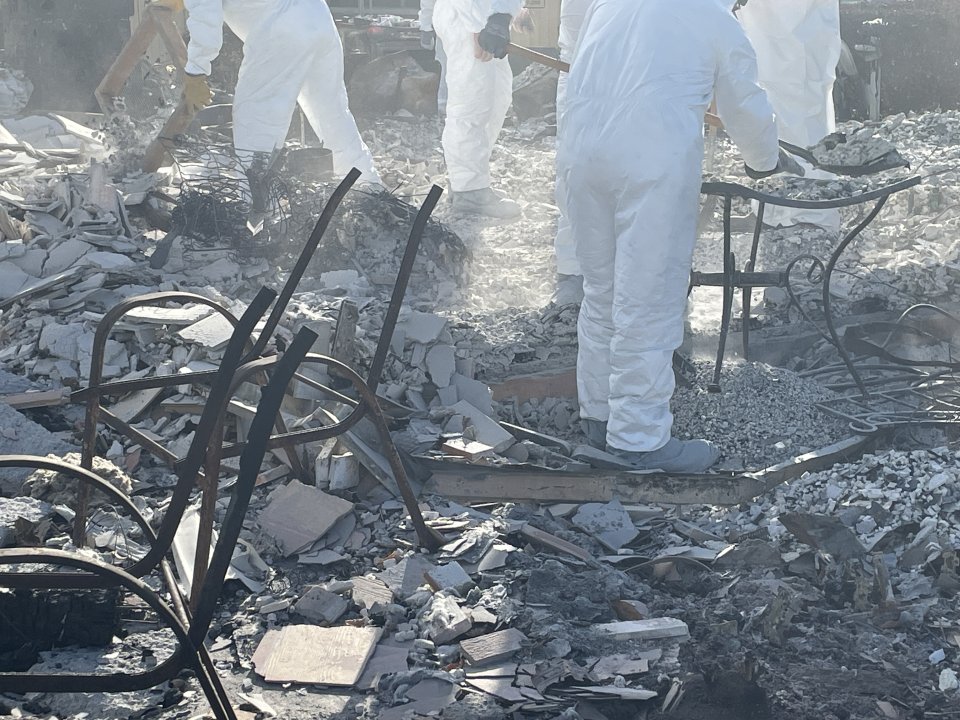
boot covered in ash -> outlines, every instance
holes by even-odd
[[[452,192],[452,206],[455,212],[474,214],[503,219],[512,219],[518,217],[521,213],[521,209],[518,203],[509,199],[504,195],[488,187],[476,190]]]
[[[670,473],[696,473],[705,472],[719,460],[719,451],[713,443],[703,439],[681,440],[671,437],[665,445],[657,450],[646,452],[638,452],[621,450],[608,445],[605,451],[618,458],[638,470],[660,470]]]
[[[594,448],[601,450],[606,449],[607,422],[589,418],[582,418],[580,422],[581,430],[583,434],[587,439],[589,445]]]

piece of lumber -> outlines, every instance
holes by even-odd
[[[808,472],[816,472],[827,469],[847,458],[861,455],[867,446],[876,441],[876,436],[867,436],[855,435],[824,447],[785,461],[754,474],[754,476],[765,483],[768,490],[797,478]]]
[[[463,466],[456,469],[441,467],[435,469],[424,491],[462,502],[534,501],[541,503],[564,503],[607,502],[618,497],[623,503],[733,505],[746,502],[764,493],[769,487],[764,480],[755,476],[718,474],[684,475],[647,474],[599,470],[579,472],[567,472],[530,469],[515,470],[480,466]]]
[[[541,372],[515,376],[503,380],[491,385],[493,400],[500,401],[514,399],[518,402],[524,402],[533,398],[542,399],[550,397],[569,398],[575,398],[577,393],[576,376],[576,367],[557,370],[553,369]]]
[[[610,636],[616,640],[642,640],[673,639],[684,640],[689,638],[689,630],[686,623],[678,619],[665,617],[642,620],[622,621],[595,625],[594,628],[599,632]]]
[[[131,36],[96,89],[94,95],[103,113],[108,115],[113,112],[113,99],[121,94],[123,87],[151,44],[158,30],[156,21],[151,13],[147,13],[142,21],[133,32]]]
[[[472,666],[477,666],[495,663],[510,657],[522,648],[522,644],[527,638],[523,633],[514,628],[510,628],[474,638],[467,639],[460,642],[461,653],[466,661]]]
[[[532,542],[542,545],[556,551],[565,553],[585,562],[592,562],[594,559],[590,553],[576,545],[528,524],[521,529],[521,535]]]
[[[562,72],[569,72],[570,68],[570,64],[553,57],[513,43],[508,43],[507,50],[509,54],[555,69]]]
[[[176,136],[185,132],[195,116],[195,112],[189,107],[182,97],[177,106],[166,122],[159,134],[150,144],[145,153],[142,168],[144,173],[154,173],[161,167],[167,154],[164,143],[172,141]]]
[[[0,395],[0,402],[18,410],[36,408],[58,406],[68,404],[70,397],[70,388],[60,388],[51,390],[37,391]]]

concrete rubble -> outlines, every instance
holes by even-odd
[[[495,175],[524,206],[524,218],[506,226],[457,215],[444,203],[428,226],[379,385],[394,439],[418,485],[424,517],[445,541],[437,552],[421,551],[403,504],[394,496],[377,441],[363,422],[342,437],[298,449],[308,477],[297,477],[279,449],[266,458],[207,644],[234,702],[252,717],[442,718],[893,718],[953,716],[960,672],[960,465],[955,428],[872,439],[873,446],[807,466],[786,479],[770,469],[850,438],[849,425],[817,409],[836,394],[803,371],[837,360],[779,287],[754,291],[755,351],[763,358],[786,346],[784,363],[727,359],[719,394],[707,392],[720,313],[717,289],[695,288],[689,314],[690,382],[675,395],[676,433],[717,440],[724,473],[702,483],[749,482],[759,490],[722,506],[600,497],[601,474],[575,458],[581,436],[574,380],[577,308],[551,306],[555,116],[542,110],[557,78],[531,70],[516,82],[525,99],[494,156]],[[130,169],[153,129],[118,118],[99,131],[52,114],[1,121],[2,143],[23,149],[0,151],[0,451],[76,459],[84,412],[67,394],[89,382],[93,335],[104,314],[124,299],[161,289],[197,293],[239,314],[263,284],[280,289],[332,188],[329,179],[285,177],[288,234],[268,258],[180,238],[163,270],[150,268],[150,257],[183,206],[174,170],[146,176]],[[769,191],[835,197],[919,172],[924,184],[896,196],[842,260],[835,288],[837,315],[897,314],[920,298],[953,311],[960,267],[960,112],[946,111],[894,116],[869,125],[847,124],[848,144],[819,150],[822,162],[849,163],[897,149],[913,166],[866,178],[840,178],[817,185],[775,179],[759,185]],[[348,195],[286,311],[270,347],[284,346],[304,324],[320,334],[315,353],[339,352],[365,376],[383,326],[386,307],[418,200],[444,175],[436,127],[400,112],[361,123],[392,194],[359,187]],[[103,376],[119,380],[217,369],[231,325],[204,305],[137,309],[122,319],[107,343]],[[185,678],[139,693],[0,696],[0,715],[46,718],[199,717],[207,709],[195,679]],[[0,471],[0,546],[71,547],[73,486],[51,473]],[[27,658],[35,669],[143,669],[171,651],[173,639],[147,616],[123,617],[106,647],[42,649]],[[174,477],[147,449],[101,425],[94,468],[129,495],[155,526],[164,515]],[[200,386],[188,381],[168,392],[135,392],[108,404],[114,414],[183,457],[206,401]],[[432,473],[506,484],[518,472],[534,486],[552,469],[575,473],[592,499],[468,502],[429,493]],[[91,555],[122,564],[146,552],[141,530],[106,503],[94,501],[86,533]],[[801,252],[823,256],[837,241],[830,233],[806,227],[767,231],[757,267],[779,269]],[[298,382],[282,408],[286,423],[302,429],[325,422],[318,393]],[[0,67],[0,115],[19,112],[30,93],[23,79]],[[694,263],[701,271],[720,268],[718,217],[706,226]],[[258,398],[241,389],[228,410],[231,438],[240,439]],[[809,317],[820,318],[819,286],[797,270],[793,291]],[[721,141],[709,177],[745,181],[736,156]],[[334,348],[337,318],[345,300],[358,309],[352,344]],[[22,393],[63,390],[41,407],[20,406]],[[615,480],[653,489],[666,480],[632,475]],[[418,72],[402,103],[419,108]],[[734,250],[744,258],[751,236],[737,234]],[[238,467],[226,459],[222,481],[228,486]],[[223,519],[227,495],[222,493],[215,514]]]

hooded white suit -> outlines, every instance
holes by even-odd
[[[836,129],[833,94],[837,65],[841,56],[840,13],[838,0],[751,0],[737,12],[757,55],[759,84],[766,90],[776,114],[780,138],[790,143],[803,147],[813,146]],[[768,207],[763,220],[768,224],[789,226],[802,222],[814,224],[833,230],[839,229],[840,216],[838,210],[818,211]],[[807,176],[829,178],[829,174],[818,171],[808,171]]]
[[[332,15],[324,0],[184,0],[188,12],[187,27],[190,33],[186,71],[192,74],[210,75],[212,61],[218,56],[222,43],[222,27],[224,20],[244,43],[243,58],[235,91],[233,110],[234,144],[242,158],[244,153],[270,152],[283,145],[298,100],[312,128],[332,152],[336,172],[342,176],[354,166],[362,171],[364,181],[380,182],[370,152],[363,142],[349,108],[344,81],[343,49]]]
[[[719,0],[596,0],[587,15],[568,83],[566,104],[558,150],[558,171],[565,188],[564,208],[571,223],[584,280],[585,295],[579,318],[578,391],[582,417],[607,422],[607,444],[618,451],[645,452],[661,449],[671,437],[670,399],[675,388],[671,357],[683,338],[683,317],[696,232],[703,151],[703,116],[715,96],[718,112],[749,166],[763,172],[777,167],[778,139],[772,107],[758,84],[755,54],[731,9],[732,3]]]
[[[434,9],[432,23],[446,55],[446,78],[447,90],[446,113],[442,142],[451,191],[457,193],[490,188],[490,157],[512,99],[512,73],[507,58],[482,62],[474,56],[474,35],[484,29],[490,14],[505,13],[515,17],[522,10],[523,0],[439,0]]]

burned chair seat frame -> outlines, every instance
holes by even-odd
[[[0,673],[0,692],[122,692],[148,688],[173,678],[187,668],[194,670],[217,720],[236,720],[236,715],[204,643],[253,491],[269,437],[287,386],[317,335],[303,328],[282,358],[270,360],[273,373],[263,392],[240,461],[240,472],[194,611],[187,608],[167,559],[173,536],[154,533],[145,519],[122,493],[88,470],[60,461],[28,456],[0,456],[0,467],[26,466],[56,470],[101,490],[128,511],[141,528],[150,547],[150,556],[160,558],[151,568],[159,567],[169,599],[168,603],[134,572],[152,569],[141,562],[125,570],[71,552],[46,549],[0,549],[0,566],[39,564],[71,568],[79,572],[5,572],[0,575],[0,587],[40,589],[121,587],[142,599],[175,634],[178,647],[168,658],[143,673],[86,674],[76,673]],[[210,394],[216,393],[222,407],[232,375],[229,367],[219,375]],[[203,416],[211,427],[219,417],[218,406],[211,401]],[[161,528],[175,527],[183,514],[172,507]],[[193,476],[183,473],[177,487],[189,493],[193,484]],[[202,456],[204,442],[193,442],[193,460]],[[272,292],[261,295],[269,302]],[[262,311],[245,313],[259,317]]]
[[[861,194],[830,200],[808,200],[784,198],[730,182],[704,182],[701,186],[701,194],[721,198],[723,202],[723,269],[720,273],[691,272],[690,289],[697,286],[714,286],[722,288],[723,297],[720,333],[713,379],[709,386],[711,392],[720,392],[720,377],[731,320],[734,291],[738,288],[742,290],[742,341],[744,358],[749,359],[751,293],[754,288],[775,286],[789,289],[791,271],[799,262],[808,261],[822,273],[821,282],[825,324],[831,341],[837,348],[845,365],[866,398],[867,392],[849,354],[841,342],[833,319],[830,292],[831,278],[838,261],[847,248],[880,213],[890,196],[920,184],[921,177],[912,177]],[[785,270],[773,272],[755,272],[765,208],[770,205],[800,209],[824,210],[849,207],[874,201],[874,207],[844,234],[826,263],[811,255],[801,255],[790,262]],[[749,258],[742,271],[737,269],[736,259],[732,250],[732,230],[731,219],[733,197],[758,201],[758,207]]]
[[[73,393],[70,400],[86,404],[81,461],[82,467],[91,468],[96,449],[97,426],[101,422],[137,443],[180,473],[187,459],[178,457],[146,434],[131,426],[103,405],[103,398],[147,389],[168,388],[191,383],[210,384],[217,371],[205,371],[109,382],[103,382],[103,368],[107,342],[116,324],[127,314],[136,308],[162,305],[169,302],[201,304],[211,308],[236,327],[238,321],[229,310],[213,300],[192,293],[160,292],[133,297],[112,308],[98,324],[93,343],[89,385]],[[379,413],[379,405],[375,402],[376,392],[422,238],[431,215],[443,191],[434,185],[422,204],[412,224],[365,388],[351,369],[341,363],[336,368],[361,395],[369,388],[369,397],[364,398],[363,407]],[[262,356],[328,227],[345,196],[361,175],[354,168],[341,182],[328,199],[310,236],[299,255],[256,341],[247,343],[238,353],[245,364]],[[203,489],[193,585],[201,586],[211,538],[221,458],[239,456],[242,444],[214,450],[212,444],[202,470],[198,466],[194,474]],[[423,523],[416,501],[388,432],[380,432],[380,436],[400,492],[415,522],[420,542],[433,547],[437,541],[435,534]],[[295,475],[305,479],[307,474],[293,446],[331,436],[318,431],[289,433],[279,413],[275,421],[278,435],[270,441],[270,448],[283,447]],[[74,531],[74,543],[81,544],[86,517],[86,489],[81,488]],[[347,404],[357,403],[298,372],[296,380]],[[222,436],[222,419],[215,436]],[[247,338],[254,332],[252,326],[247,332]],[[252,370],[243,377],[251,379]]]

